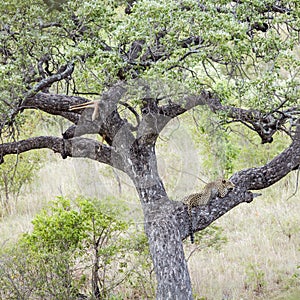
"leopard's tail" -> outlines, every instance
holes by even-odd
[[[189,228],[190,238],[192,245],[194,242],[194,238],[193,225],[192,214],[191,209],[188,210],[189,220]]]

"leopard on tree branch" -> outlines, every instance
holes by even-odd
[[[199,193],[192,194],[186,197],[181,201],[188,206],[188,212],[190,220],[190,231],[191,243],[194,243],[193,227],[192,220],[192,208],[198,206],[207,205],[214,197],[219,196],[223,198],[227,195],[229,191],[235,187],[235,186],[231,181],[223,179],[219,179],[217,180],[209,183],[205,185],[204,190]]]

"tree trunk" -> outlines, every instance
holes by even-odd
[[[179,225],[175,217],[174,211],[176,207],[174,202],[169,200],[157,170],[155,151],[154,147],[147,147],[147,152],[144,147],[140,149],[144,150],[135,152],[136,156],[130,160],[133,162],[132,168],[131,177],[134,182],[140,197],[144,213],[145,231],[148,238],[150,250],[158,284],[156,299],[162,300],[175,299],[181,300],[182,299],[186,300],[193,299],[191,283],[186,260],[184,254]]]
[[[156,219],[145,219],[145,230],[148,238],[150,249],[158,283],[156,299],[162,300],[171,299],[192,299],[192,292],[191,283],[186,261],[184,255],[183,247],[178,228],[178,224],[176,224],[175,220],[170,214],[166,215],[161,214],[161,217],[157,217]]]

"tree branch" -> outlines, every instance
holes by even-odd
[[[176,117],[193,108],[200,105],[207,105],[213,113],[217,113],[225,114],[227,119],[226,123],[235,122],[239,122],[245,125],[249,128],[254,131],[260,136],[262,143],[271,143],[273,140],[273,135],[279,130],[286,132],[286,130],[283,125],[290,119],[294,125],[296,119],[295,115],[299,114],[300,108],[298,107],[290,108],[285,111],[273,111],[269,113],[264,113],[258,110],[250,109],[249,110],[232,106],[222,105],[220,99],[215,95],[203,89],[199,95],[187,95],[183,97],[181,103],[176,103],[172,102],[166,105],[159,107],[159,114],[172,118]]]
[[[26,98],[31,97],[40,91],[51,86],[53,83],[61,80],[68,77],[69,76],[73,73],[74,69],[74,62],[71,62],[66,65],[61,67],[60,71],[59,69],[57,73],[47,78],[42,79],[39,83],[34,86],[32,90],[29,91],[26,97]]]
[[[293,137],[293,141],[289,147],[277,156],[264,166],[255,168],[250,168],[239,172],[235,174],[231,177],[232,182],[248,190],[256,190],[263,189],[272,185],[284,177],[290,172],[298,168],[300,164],[300,124],[298,124],[295,135]]]
[[[172,102],[172,103],[162,106],[159,107],[159,114],[163,115],[170,118],[174,118],[195,107],[200,105],[204,105],[207,104],[212,101],[213,97],[211,93],[208,91],[202,90],[200,94],[201,95],[187,95],[183,97],[181,102],[180,104]]]
[[[51,136],[39,136],[15,142],[9,143],[4,143],[0,145],[0,163],[4,163],[4,156],[11,154],[18,154],[29,151],[35,149],[51,149],[56,153],[60,153],[63,158],[70,157],[77,157],[88,158],[99,162],[104,163],[117,168],[123,171],[123,163],[121,158],[119,154],[111,147],[103,144],[95,140],[90,139],[86,138],[77,137],[67,140],[62,138]]]
[[[193,218],[193,229],[196,231],[202,230],[208,226],[214,221],[239,204],[245,202],[250,203],[258,194],[254,194],[248,191],[251,190],[257,190],[266,188],[280,180],[293,170],[297,170],[300,165],[300,125],[298,125],[297,130],[292,143],[289,147],[264,166],[243,170],[234,174],[230,179],[236,186],[230,193],[223,198],[217,198],[212,200],[209,206],[197,207],[192,210]],[[189,236],[189,218],[186,205],[181,203],[176,206],[175,213],[179,223],[183,225],[180,227],[182,239],[184,239]]]
[[[93,123],[91,120],[92,110],[88,109],[84,109],[80,111],[74,112],[69,111],[70,106],[89,102],[89,100],[85,98],[74,96],[51,94],[41,92],[27,99],[23,104],[22,109],[39,109],[53,115],[59,115],[76,124],[76,127],[72,126],[65,135],[66,138],[71,138],[75,136],[80,136],[86,134],[91,134],[98,133],[102,136],[104,136],[107,143],[111,145],[115,136],[121,128],[125,129],[128,125],[128,130],[133,127],[131,125],[127,120],[121,118],[118,112],[117,105],[122,97],[123,93],[127,91],[122,84],[116,85],[110,89],[105,93],[102,94],[101,100],[99,100],[99,116]]]
[[[40,92],[27,98],[23,103],[20,109],[37,109],[53,115],[59,115],[69,120],[74,123],[78,122],[80,116],[78,113],[70,112],[69,108],[71,105],[84,103],[89,101],[88,99],[76,96],[72,96],[55,94],[52,94]]]

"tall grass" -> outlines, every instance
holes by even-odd
[[[266,190],[262,191],[263,195],[257,198],[250,204],[242,204],[237,207],[218,220],[216,224],[224,228],[224,233],[229,241],[218,250],[208,248],[195,253],[188,262],[196,299],[283,299],[288,299],[288,292],[300,289],[300,220],[299,216],[300,206],[300,192],[289,198],[294,193],[296,185],[296,172],[275,185]],[[53,154],[49,154],[49,161],[44,168],[39,171],[36,181],[25,190],[15,209],[14,213],[4,218],[0,224],[0,246],[15,241],[20,233],[31,230],[31,220],[36,213],[57,195],[70,196],[83,195],[92,197],[117,196],[129,206],[130,212],[135,214],[136,226],[143,226],[141,209],[136,192],[127,176],[120,172],[116,173],[110,168],[90,161],[67,159],[63,161]],[[193,245],[187,244],[186,249],[187,256],[193,249]],[[287,298],[280,298],[282,294]]]
[[[138,197],[134,188],[129,179],[124,173],[116,172],[110,167],[85,159],[70,159],[62,160],[60,156],[49,152],[46,165],[36,174],[36,179],[30,186],[26,186],[23,190],[19,198],[17,203],[12,203],[13,208],[12,213],[0,220],[0,243],[16,240],[21,233],[31,230],[31,221],[36,213],[46,206],[48,202],[58,196],[64,196],[74,198],[79,195],[84,195],[85,197],[98,198],[113,196],[117,200],[119,196],[121,201],[125,202],[140,224],[142,224],[142,219],[141,208],[138,201]]]
[[[300,192],[288,199],[294,193],[296,182],[296,174],[292,174],[282,181],[264,191],[262,196],[256,199],[250,204],[243,204],[237,207],[218,220],[215,223],[223,228],[229,242],[218,251],[210,248],[200,252],[193,256],[189,262],[189,266],[195,292],[208,300],[213,299],[272,299],[281,294],[294,289],[300,289],[300,220],[299,216],[300,206]],[[191,251],[190,247],[187,251]]]

